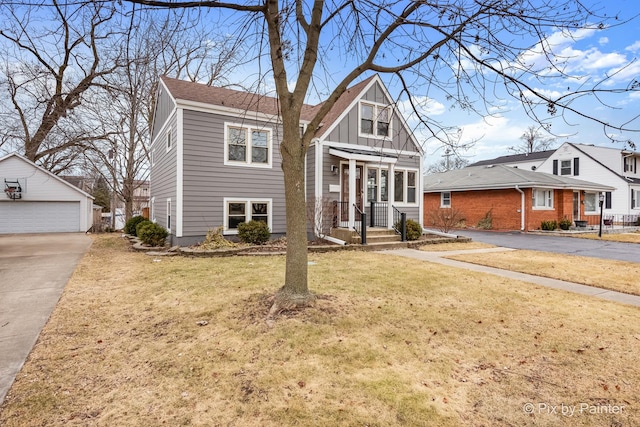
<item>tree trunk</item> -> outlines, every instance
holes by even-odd
[[[299,308],[310,305],[316,297],[309,292],[307,274],[308,263],[307,248],[307,230],[305,188],[304,159],[306,155],[306,149],[299,138],[294,137],[294,144],[287,140],[286,135],[281,145],[282,159],[282,167],[284,174],[284,184],[286,201],[287,243],[285,282],[283,287],[279,289],[275,296],[273,305],[269,313],[269,318],[283,310]]]

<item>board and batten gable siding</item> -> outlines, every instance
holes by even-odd
[[[271,199],[272,233],[281,234],[286,232],[284,185],[279,148],[281,133],[276,125],[238,117],[233,117],[198,111],[184,110],[183,119],[183,159],[184,163],[182,233],[183,238],[204,236],[207,230],[222,226],[224,221],[224,198],[234,198],[252,200]],[[272,133],[272,168],[263,168],[224,164],[224,142],[225,123],[242,124],[250,126],[269,128]]]
[[[161,130],[163,125],[175,109],[175,103],[163,84],[159,81],[158,88],[158,94],[156,108],[154,115],[153,124],[151,135],[152,141],[156,138]]]
[[[359,103],[358,101],[348,113],[329,134],[325,139],[329,141],[384,148],[409,151],[419,151],[414,145],[411,137],[408,133],[398,115],[397,111],[393,111],[391,124],[392,132],[389,138],[384,139],[361,137],[359,135],[360,122],[359,117]],[[385,97],[384,89],[377,82],[359,99],[386,105],[390,105],[391,101]]]
[[[175,234],[177,183],[177,117],[175,112],[169,119],[161,134],[157,135],[152,145],[153,157],[153,164],[150,170],[150,195],[153,200],[153,220],[163,227],[167,228],[166,218],[167,214],[166,210],[167,206],[166,200],[171,198],[172,216],[172,226],[171,232]],[[168,152],[166,148],[166,133],[171,130],[173,145]]]

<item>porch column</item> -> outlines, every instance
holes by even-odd
[[[349,221],[348,223],[349,229],[353,229],[355,226],[355,215],[356,189],[356,159],[349,159],[349,194],[348,198],[349,208]]]
[[[388,186],[388,216],[387,214],[388,222],[388,227],[389,229],[393,228],[394,223],[393,222],[394,217],[393,205],[395,193],[395,186],[394,167],[395,167],[394,163],[389,163],[388,170],[387,182]]]

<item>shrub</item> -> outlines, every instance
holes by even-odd
[[[238,226],[238,236],[241,241],[245,243],[254,244],[263,244],[267,242],[270,238],[270,232],[269,228],[267,224],[261,221],[252,220],[246,223],[240,223]]]
[[[166,238],[168,234],[167,230],[161,226],[155,223],[149,221],[140,223],[137,229],[138,236],[143,243],[155,247],[160,246],[164,246]]]
[[[453,208],[440,208],[430,212],[429,216],[432,224],[441,231],[447,234],[452,228],[460,226],[465,220],[464,216],[461,211]]]
[[[422,226],[417,222],[413,220],[409,219],[406,222],[406,237],[408,241],[418,240],[422,235]],[[395,230],[400,230],[401,224],[398,220],[394,225]]]
[[[563,217],[559,222],[559,227],[563,230],[569,230],[573,222],[566,217]]]
[[[135,228],[134,236],[140,237],[140,229],[146,225],[151,223],[153,222],[147,219],[143,219],[142,221],[138,222],[138,223]]]
[[[558,228],[558,224],[556,220],[550,220],[548,221],[542,221],[541,224],[541,229],[543,230],[552,231]]]
[[[492,209],[490,209],[484,216],[483,218],[478,221],[477,226],[478,229],[491,230],[493,227]]]
[[[134,236],[137,236],[137,232],[136,228],[139,223],[146,220],[143,216],[132,216],[126,223],[124,227],[124,231],[126,235],[127,234]]]

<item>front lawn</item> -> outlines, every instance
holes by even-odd
[[[296,313],[285,313],[270,329],[263,320],[269,308],[268,298],[283,282],[285,257],[157,258],[131,252],[123,239],[104,234],[95,238],[94,244],[77,269],[0,411],[0,426],[169,426],[184,425],[267,426],[314,425],[377,426],[640,425],[640,371],[636,365],[640,346],[640,312],[637,308],[478,273],[372,252],[344,252],[310,255],[310,287],[320,296],[315,307]],[[560,413],[563,407],[575,409],[571,416]]]

